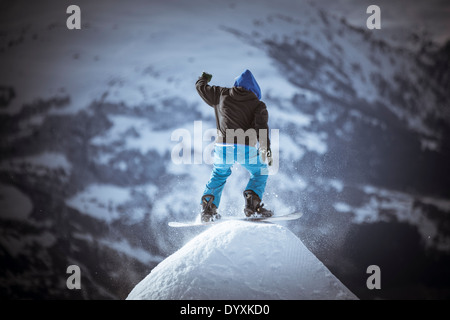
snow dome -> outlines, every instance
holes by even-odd
[[[165,259],[129,293],[127,299],[167,299],[171,300],[198,299],[202,300],[211,299],[219,300],[224,299],[240,300],[253,299],[357,299],[324,265],[316,256],[310,252],[298,237],[281,225],[269,223],[255,223],[244,221],[227,221],[213,225],[191,240],[180,249]]]

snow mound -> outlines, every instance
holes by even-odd
[[[281,225],[264,223],[255,223],[243,221],[227,221],[212,226],[191,240],[179,250],[168,257],[153,269],[128,295],[128,300],[141,299],[147,300],[154,299],[174,300],[193,299],[206,300],[210,299],[219,300],[227,299],[236,300],[259,299],[358,299],[355,295],[338,280],[323,264],[293,233]]]

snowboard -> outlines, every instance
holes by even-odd
[[[280,215],[275,215],[271,217],[245,217],[223,216],[221,219],[209,222],[194,221],[188,222],[178,222],[174,221],[167,223],[171,227],[185,227],[202,226],[206,226],[216,224],[227,221],[234,220],[244,221],[261,222],[271,222],[282,221],[295,220],[300,218],[304,214],[300,212],[295,212],[290,214]]]

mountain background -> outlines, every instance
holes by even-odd
[[[450,295],[450,93],[449,5],[441,1],[409,2],[406,10],[400,1],[381,1],[381,30],[366,29],[368,3],[362,1],[190,1],[76,1],[81,9],[81,30],[69,30],[66,26],[68,1],[0,1],[0,296],[4,299],[123,299],[154,267],[201,231],[197,229],[175,229],[167,227],[167,221],[195,219],[199,211],[199,199],[212,169],[208,163],[174,164],[172,153],[179,143],[190,144],[171,137],[179,128],[195,136],[194,121],[201,121],[203,133],[215,127],[214,113],[197,95],[194,84],[203,70],[213,74],[212,84],[229,87],[244,69],[250,69],[261,86],[263,99],[269,110],[269,128],[278,130],[278,171],[269,177],[264,202],[279,214],[301,209],[305,214],[300,221],[283,223],[307,246],[343,284],[361,299],[448,299]],[[242,191],[249,176],[243,168],[235,166],[226,186],[220,210],[226,215],[242,214]],[[82,290],[68,290],[66,285],[68,265],[80,266]],[[381,271],[381,290],[367,289],[367,266],[378,265]],[[206,154],[210,139],[191,143],[191,159]]]

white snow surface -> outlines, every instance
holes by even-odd
[[[226,221],[212,226],[191,240],[180,249],[161,262],[129,293],[127,300],[223,300],[227,299],[244,300],[254,299],[271,300],[283,299],[288,300],[306,299],[323,300],[358,299],[350,290],[341,283],[313,253],[309,251],[299,238],[286,228],[277,224],[248,222],[244,221]]]

